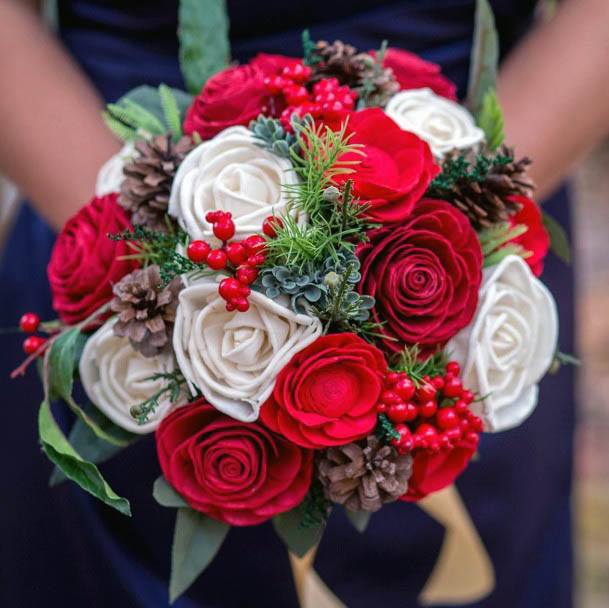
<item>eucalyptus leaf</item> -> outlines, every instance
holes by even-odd
[[[199,512],[186,508],[180,508],[177,513],[172,550],[172,561],[169,591],[171,604],[184,593],[211,562],[220,548],[230,527],[226,524],[210,518]]]
[[[470,64],[469,81],[467,97],[467,106],[474,115],[478,115],[482,107],[484,96],[489,89],[495,89],[499,56],[499,42],[493,12],[488,0],[477,0],[476,7],[474,37]]]
[[[307,552],[321,540],[325,526],[324,524],[306,526],[302,525],[304,513],[301,505],[294,509],[285,513],[275,516],[272,521],[276,532],[290,551],[300,557],[304,556]]]
[[[494,88],[489,88],[484,95],[481,109],[477,119],[478,126],[484,131],[487,145],[490,150],[493,151],[500,147],[505,138],[503,113]]]
[[[74,328],[60,335],[53,343],[49,355],[49,381],[51,394],[60,396],[66,400],[71,399],[73,387],[74,374],[77,363],[87,338],[82,334],[78,328]]]
[[[47,456],[68,478],[76,483],[82,488],[109,506],[114,508],[125,515],[131,516],[130,504],[128,500],[117,495],[108,484],[94,464],[83,459],[69,443],[53,416],[48,402],[43,400],[39,412],[38,421],[39,437],[43,450]]]
[[[180,64],[185,83],[188,91],[197,95],[205,83],[211,76],[228,66],[230,61],[229,24],[225,0],[180,0],[178,36],[180,41]]]
[[[164,507],[173,508],[177,508],[188,507],[187,503],[184,500],[169,484],[162,475],[155,480],[153,487],[153,496],[157,503]]]
[[[369,521],[371,517],[371,513],[367,511],[354,511],[345,508],[345,512],[348,519],[358,532],[363,533],[366,529],[368,525]]]
[[[571,264],[571,250],[569,240],[566,232],[559,222],[545,211],[542,211],[542,215],[543,223],[550,237],[551,249],[559,258],[567,264]]]

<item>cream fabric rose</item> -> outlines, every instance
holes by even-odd
[[[508,256],[496,266],[485,270],[477,312],[472,323],[449,342],[447,349],[461,365],[464,385],[484,397],[483,401],[472,404],[472,410],[482,418],[487,431],[503,431],[519,425],[533,412],[538,400],[538,383],[550,367],[557,346],[558,320],[555,302],[550,292],[532,273],[528,265],[519,256]]]
[[[154,431],[162,419],[185,398],[174,404],[168,399],[160,403],[160,407],[151,414],[147,423],[140,425],[130,414],[130,407],[143,402],[164,386],[163,380],[149,380],[156,373],[171,373],[177,368],[171,351],[149,358],[143,356],[131,347],[128,338],[114,336],[113,327],[116,319],[112,318],[100,327],[87,341],[81,357],[79,370],[82,383],[88,397],[110,420],[127,431],[138,434],[145,434]]]
[[[205,219],[206,212],[214,210],[231,212],[236,228],[236,238],[244,238],[260,231],[265,218],[284,210],[288,200],[283,186],[297,183],[298,178],[289,161],[264,150],[255,143],[255,138],[248,128],[237,126],[226,129],[212,139],[202,143],[190,152],[180,167],[173,183],[168,212],[175,217],[192,239],[214,240],[212,227]]]
[[[124,179],[123,169],[126,163],[134,157],[135,153],[134,142],[127,142],[120,151],[109,159],[101,168],[98,174],[96,184],[96,196],[100,197],[111,193],[120,192],[121,186]]]
[[[246,313],[226,311],[226,302],[219,296],[217,282],[204,281],[186,288],[180,293],[173,342],[178,364],[193,393],[198,388],[210,404],[233,418],[248,422],[256,420],[261,406],[271,394],[276,377],[292,356],[314,341],[321,334],[322,328],[319,319],[296,313],[254,290],[249,297],[250,308]]]
[[[403,129],[414,133],[428,143],[434,155],[440,158],[449,151],[455,149],[467,149],[475,146],[484,140],[484,133],[475,123],[470,113],[463,107],[457,103],[437,95],[428,88],[401,91],[391,98],[384,111]]]

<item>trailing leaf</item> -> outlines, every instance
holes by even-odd
[[[164,507],[173,508],[177,508],[188,507],[187,503],[184,500],[169,484],[162,475],[155,480],[153,487],[153,496],[157,503]]]
[[[172,560],[169,590],[170,604],[186,591],[211,562],[220,548],[230,528],[227,524],[210,518],[199,512],[188,508],[180,508],[177,513],[172,550]]]
[[[561,260],[567,264],[571,264],[571,249],[568,237],[566,232],[559,222],[545,211],[542,211],[542,218],[544,226],[548,233],[550,239],[551,249]]]
[[[306,510],[306,505],[303,503],[294,509],[285,513],[278,515],[273,518],[273,525],[276,532],[285,544],[289,551],[300,557],[302,557],[313,547],[320,541],[325,527],[325,521],[319,521],[315,524],[311,525],[304,525]]]
[[[51,395],[56,395],[61,397],[67,401],[71,399],[75,372],[85,343],[87,339],[76,327],[61,334],[53,341],[48,355],[49,385]]]
[[[364,533],[369,523],[372,514],[368,511],[353,511],[349,509],[345,509],[345,513],[348,519],[358,532]]]
[[[505,138],[503,113],[497,97],[496,90],[493,88],[487,90],[483,98],[481,110],[477,117],[478,126],[484,131],[487,146],[492,152],[501,146]]]
[[[496,85],[497,71],[499,56],[499,42],[493,12],[488,0],[477,0],[476,6],[474,36],[470,66],[468,91],[467,96],[467,105],[473,115],[478,115],[482,107],[484,97],[489,89],[494,89]]]
[[[129,501],[117,495],[108,484],[94,464],[86,461],[79,455],[69,443],[53,417],[48,401],[43,401],[40,408],[38,420],[39,439],[43,450],[47,456],[68,478],[76,483],[82,488],[109,506],[126,515],[131,516]]]
[[[185,83],[189,92],[197,94],[209,78],[219,71],[227,67],[230,61],[229,24],[225,0],[181,0],[179,10],[179,20],[178,35],[180,43],[180,64]]]

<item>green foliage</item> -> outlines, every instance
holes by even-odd
[[[467,98],[467,106],[474,115],[478,115],[482,107],[484,97],[489,89],[494,89],[496,84],[498,62],[499,58],[499,42],[493,12],[488,0],[477,0],[475,20],[474,38],[471,57]]]
[[[227,67],[230,60],[229,23],[225,0],[180,0],[178,34],[180,45],[180,64],[185,83],[190,93],[197,94],[209,78],[219,71]]]
[[[249,127],[258,141],[259,146],[279,156],[286,158],[291,158],[292,150],[297,151],[298,146],[296,138],[294,134],[286,132],[279,120],[261,115],[255,120],[251,121]]]
[[[131,516],[129,501],[115,493],[102,476],[98,469],[94,464],[83,459],[70,444],[53,417],[49,404],[46,400],[41,403],[38,419],[39,438],[43,450],[47,456],[65,475],[69,479],[75,482],[82,488],[109,506],[126,515]]]
[[[313,66],[317,64],[322,60],[316,52],[316,42],[311,39],[310,33],[308,29],[303,30],[301,37],[303,49],[303,61],[305,65],[309,66]]]
[[[542,220],[550,238],[551,249],[564,263],[569,264],[571,263],[571,249],[568,237],[565,230],[558,221],[546,212],[542,210]]]
[[[170,604],[186,591],[211,562],[220,548],[230,528],[227,524],[210,518],[199,512],[188,508],[180,508],[177,513],[172,549],[172,558],[170,582],[169,588]]]
[[[345,508],[345,513],[348,519],[358,532],[364,533],[369,523],[372,513],[368,511],[353,511],[349,509]]]
[[[158,89],[165,122],[172,134],[174,142],[179,140],[182,135],[182,124],[180,112],[177,101],[170,88],[166,84],[161,84]]]
[[[370,67],[360,85],[356,87],[358,94],[358,108],[362,108],[377,107],[385,105],[387,101],[387,96],[379,91],[377,83],[379,79],[383,74],[384,68],[383,64],[388,46],[387,40],[383,40],[380,48],[376,52],[374,57],[371,55],[366,55],[366,59],[369,63]]]
[[[176,403],[180,395],[182,385],[186,382],[180,371],[177,370],[170,373],[157,373],[145,379],[152,381],[162,380],[166,384],[144,401],[135,405],[130,408],[130,414],[140,426],[149,421],[149,416],[153,414],[160,405],[161,401],[168,399],[172,403]]]
[[[184,500],[169,484],[161,474],[155,481],[153,487],[153,496],[157,503],[164,507],[173,508],[177,508],[188,507],[187,503]]]
[[[61,334],[53,341],[48,355],[49,385],[51,395],[61,396],[65,400],[71,399],[74,375],[83,348],[87,338],[75,327]]]
[[[142,106],[130,99],[124,99],[117,103],[108,104],[103,116],[107,126],[120,138],[127,141],[133,141],[139,139],[143,139],[162,134],[165,132],[163,124],[154,114]]]
[[[483,98],[481,109],[477,117],[478,126],[484,131],[487,146],[491,151],[495,151],[503,142],[505,138],[503,113],[495,89],[493,88],[487,90]]]
[[[302,510],[302,518],[299,525],[303,528],[315,528],[326,525],[331,509],[332,504],[326,497],[322,486],[320,482],[315,480],[312,484],[307,495],[301,504]]]
[[[579,367],[581,363],[580,359],[570,354],[561,352],[562,351],[557,350],[555,354],[551,365],[549,369],[549,373],[554,375],[559,372],[561,368],[565,365],[571,365]]]
[[[513,161],[512,157],[500,154],[492,154],[478,153],[473,162],[464,154],[460,154],[456,156],[450,156],[444,159],[441,166],[442,170],[431,183],[428,192],[431,197],[436,196],[441,198],[451,191],[454,186],[459,182],[463,180],[465,181],[482,183],[486,180],[492,167],[500,165],[507,165]]]
[[[513,226],[506,222],[495,225],[487,229],[481,230],[478,234],[484,258],[484,267],[489,267],[497,264],[502,260],[509,255],[517,255],[524,258],[528,257],[532,254],[526,250],[521,245],[510,242],[527,232],[527,226],[521,224]]]
[[[400,436],[398,432],[395,429],[391,421],[383,414],[378,415],[377,425],[375,431],[376,436],[384,443],[388,444],[394,439],[399,440]]]
[[[399,354],[394,370],[406,372],[409,378],[418,386],[424,382],[423,377],[428,376],[433,377],[437,375],[444,375],[448,358],[447,354],[443,351],[439,351],[425,358],[421,357],[421,353],[418,345],[414,345],[405,347],[403,352]]]

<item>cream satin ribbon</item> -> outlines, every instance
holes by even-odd
[[[493,590],[495,583],[493,566],[464,504],[455,486],[451,486],[428,497],[417,503],[426,513],[446,528],[444,540],[437,560],[432,572],[419,596],[420,605],[427,606],[442,604],[469,604],[484,598]],[[290,553],[289,557],[299,601],[301,608],[346,608],[322,580],[313,568],[317,545],[301,558]]]

